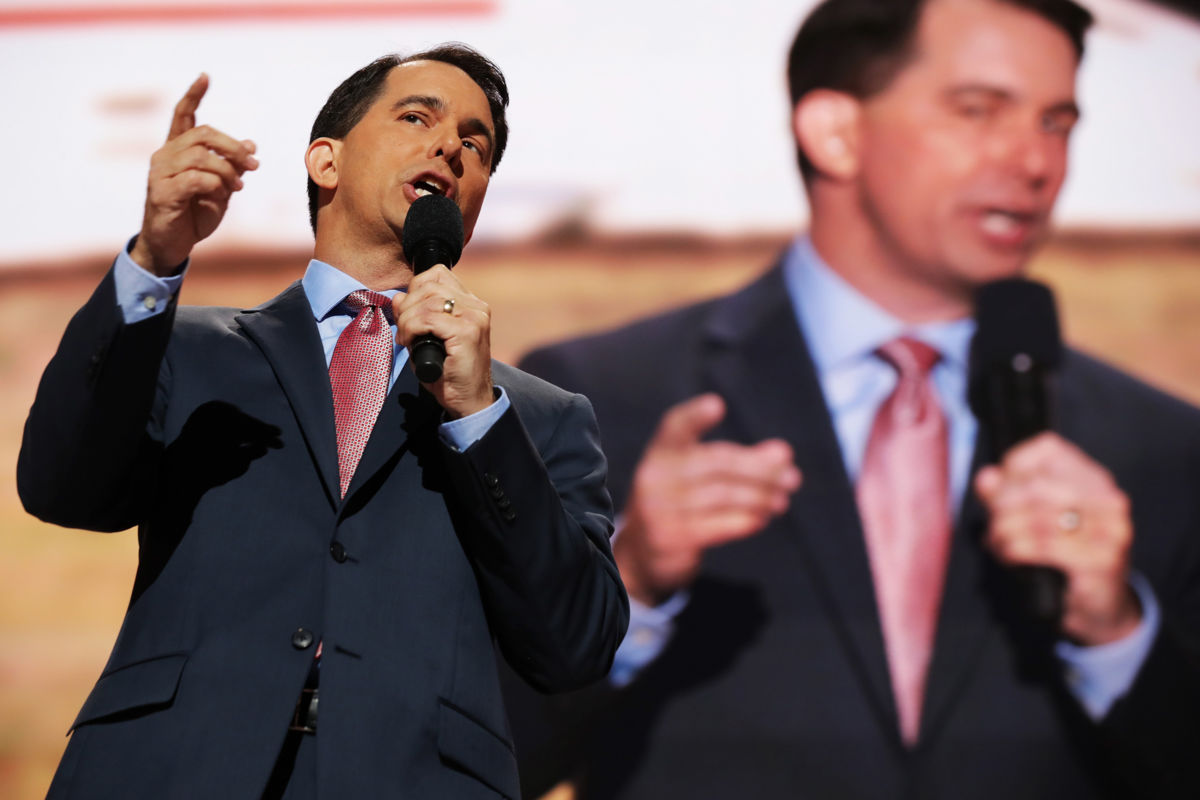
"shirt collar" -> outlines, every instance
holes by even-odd
[[[301,282],[315,319],[321,321],[335,312],[347,295],[354,291],[368,288],[359,281],[328,263],[315,259],[311,259]],[[385,296],[392,297],[400,291],[396,289],[379,292]]]
[[[966,371],[970,341],[975,329],[975,321],[969,317],[951,321],[913,325],[905,323],[872,301],[847,282],[819,256],[807,235],[794,240],[784,256],[784,279],[800,326],[818,372],[823,373],[859,363],[868,358],[883,344],[902,335],[910,336],[936,348],[942,354],[942,363],[957,371]]]

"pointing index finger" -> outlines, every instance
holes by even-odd
[[[209,86],[209,76],[205,73],[201,73],[176,105],[168,137],[168,141],[195,127],[196,122],[195,113]]]
[[[721,397],[714,393],[704,393],[669,408],[661,420],[653,441],[654,445],[675,449],[680,449],[699,442],[704,433],[711,429],[725,416],[725,404]]]

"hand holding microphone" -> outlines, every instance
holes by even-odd
[[[1052,626],[1087,646],[1114,641],[1133,631],[1140,619],[1140,609],[1127,580],[1133,531],[1128,500],[1104,467],[1053,431],[1054,376],[1063,355],[1053,298],[1045,286],[1024,280],[1008,280],[986,285],[977,298],[977,330],[971,349],[970,403],[997,463],[976,475],[975,489],[990,513],[987,547],[1008,568],[1029,619]]]
[[[410,349],[412,365],[417,377],[435,397],[451,418],[467,416],[491,404],[494,398],[490,367],[490,310],[484,302],[470,293],[450,269],[458,260],[464,245],[463,219],[454,201],[438,194],[419,197],[412,205],[406,217],[402,242],[406,258],[415,273],[407,292],[396,296],[394,304],[398,343]]]
[[[442,265],[449,269],[457,263],[464,246],[464,232],[461,212],[453,201],[442,195],[431,194],[418,198],[411,206],[405,220],[402,242],[405,257],[416,276],[435,266]],[[422,383],[432,383],[441,377],[446,353],[443,342],[431,334],[425,334],[411,344],[411,357],[415,372]],[[454,298],[449,298],[442,303],[447,313],[453,313]]]

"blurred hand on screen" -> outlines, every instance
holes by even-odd
[[[705,549],[753,535],[788,507],[791,494],[801,485],[801,473],[795,465],[790,445],[779,439],[769,439],[750,446],[726,441],[701,441],[702,436],[720,422],[726,412],[724,401],[716,394],[703,394],[678,404],[665,413],[636,470],[630,499],[614,544],[614,555],[630,596],[645,604],[656,605],[695,579]]]

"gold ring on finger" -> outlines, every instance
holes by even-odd
[[[443,312],[448,314],[452,313],[455,306],[455,302],[454,298],[446,298],[443,303],[442,308]]]
[[[1058,528],[1065,533],[1075,533],[1081,526],[1082,520],[1080,512],[1075,509],[1065,509],[1059,515],[1057,521]]]

